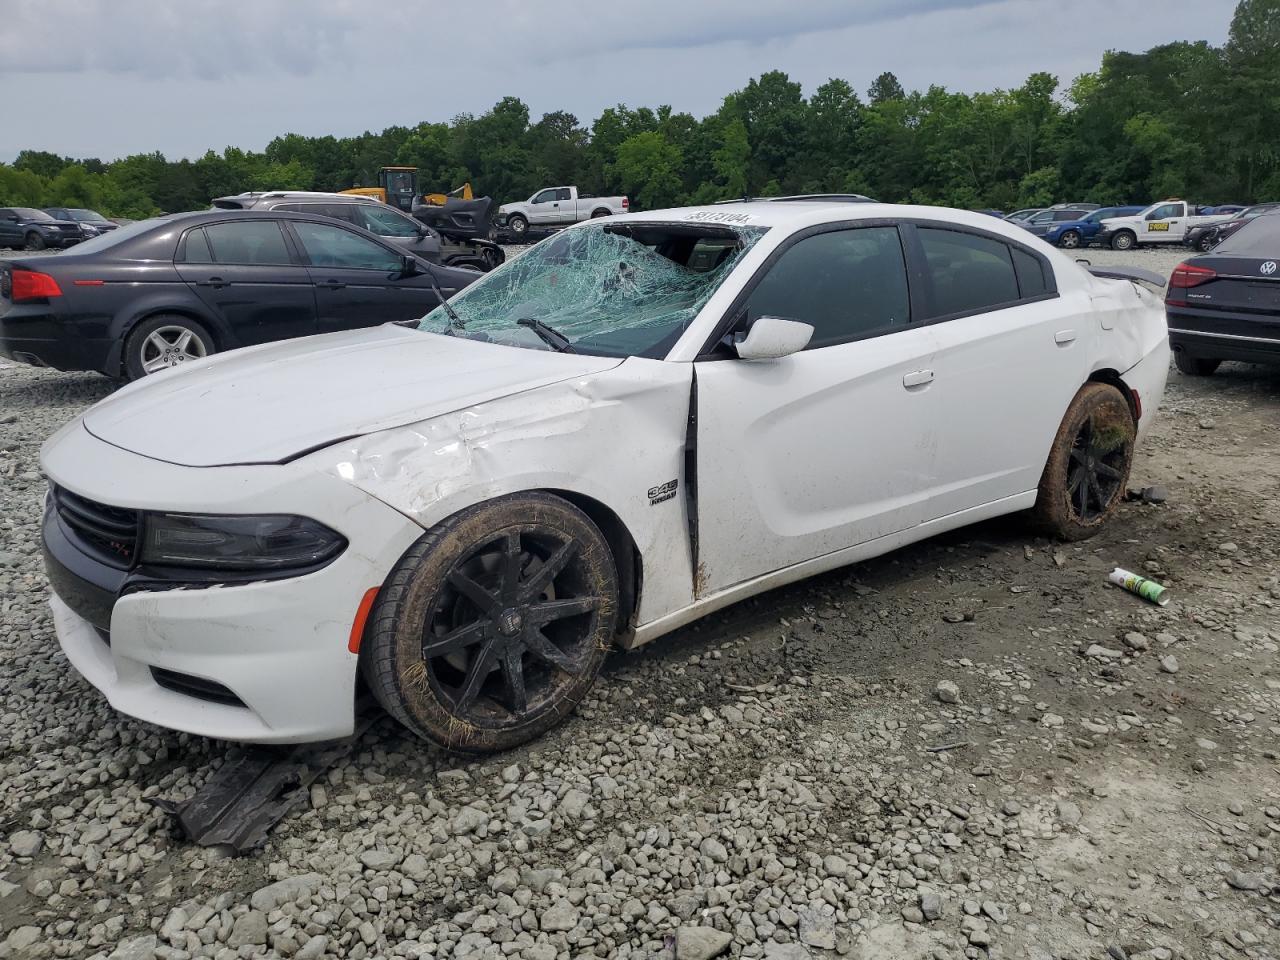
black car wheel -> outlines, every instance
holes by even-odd
[[[213,339],[204,326],[184,316],[176,315],[158,315],[143,320],[130,333],[126,341],[124,362],[127,379],[132,380],[206,356],[217,351]]]
[[[1211,376],[1223,362],[1219,359],[1205,359],[1190,356],[1183,350],[1176,350],[1173,355],[1176,368],[1183,374],[1194,376]]]
[[[527,219],[521,215],[515,214],[508,219],[508,227],[513,236],[518,239],[523,238],[527,233],[529,225]]]
[[[587,516],[565,500],[542,492],[508,496],[466,509],[428,531],[400,561],[382,588],[359,655],[366,682],[385,709],[413,732],[454,751],[478,753],[510,749],[545,732],[569,714],[595,681],[614,638],[618,592],[614,559],[602,534]]]
[[[1130,470],[1136,434],[1136,426],[1128,402],[1115,386],[1090,381],[1079,391],[1066,412],[1054,442],[1040,482],[1034,513],[1039,525],[1063,540],[1081,540],[1095,535],[1114,512],[1124,493]]]
[[[1074,249],[1080,246],[1081,239],[1080,232],[1073,230],[1067,230],[1059,237],[1059,245],[1064,248],[1070,249]]]
[[[1195,245],[1197,250],[1201,252],[1208,252],[1214,245],[1214,237],[1210,234],[1206,233],[1197,240]]]
[[[33,231],[26,234],[25,238],[24,249],[31,251],[40,251],[46,249],[47,245],[43,237],[38,233]]]

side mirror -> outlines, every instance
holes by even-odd
[[[404,276],[412,276],[417,275],[423,272],[416,257],[407,254],[402,256],[401,263],[401,274]]]
[[[814,329],[810,324],[772,316],[763,316],[756,319],[743,337],[734,343],[739,359],[750,360],[778,359],[801,351],[811,339]]]

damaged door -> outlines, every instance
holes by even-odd
[[[761,316],[777,316],[812,324],[815,333],[804,351],[775,361],[705,360],[696,365],[696,447],[698,510],[698,594],[702,597],[755,577],[918,525],[934,479],[936,438],[927,403],[935,341],[930,327],[913,324],[903,247],[895,225],[848,228],[830,225],[804,232],[762,269],[733,310],[740,332]]]

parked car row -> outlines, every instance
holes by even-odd
[[[38,209],[22,207],[0,207],[0,248],[23,249],[31,251],[66,248],[115,229],[118,225],[92,210],[65,207]]]
[[[1230,234],[1219,229],[1258,213],[1247,212],[1273,206],[1267,203],[1251,209],[1235,203],[1201,208],[1179,199],[1171,199],[1144,206],[1103,207],[1087,203],[1065,203],[1046,208],[1024,208],[1003,217],[1055,245],[1070,249],[1098,244],[1122,251],[1141,245],[1182,243],[1205,251]]]

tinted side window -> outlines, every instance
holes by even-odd
[[[378,236],[399,237],[415,237],[419,235],[419,231],[414,221],[381,204],[375,205],[371,204],[353,205],[353,209],[358,207],[358,214],[362,219],[356,223]]]
[[[291,260],[281,230],[275,222],[257,220],[212,224],[204,227],[204,233],[214,260],[221,264],[260,265],[291,265]]]
[[[1045,267],[1038,258],[1016,246],[1011,246],[1011,250],[1021,297],[1026,298],[1040,296],[1050,291],[1045,276]]]
[[[183,258],[186,262],[195,263],[210,263],[214,261],[203,229],[197,228],[188,232],[185,239]]]
[[[746,306],[749,321],[767,315],[797,320],[814,325],[814,334],[806,349],[814,349],[905,327],[910,321],[909,300],[904,256],[896,227],[869,227],[821,233],[796,242],[776,261],[750,295]]]
[[[557,192],[556,199],[560,201],[565,201],[570,200],[570,190],[567,188],[558,188]]]
[[[943,316],[992,308],[1019,300],[1019,291],[1009,247],[1002,242],[973,234],[941,229],[921,227],[918,233],[927,261],[932,285],[933,303],[932,316]]]
[[[297,222],[293,226],[312,265],[332,267],[374,269],[388,272],[401,270],[402,261],[401,256],[347,230],[317,223]]]
[[[1058,222],[1068,222],[1080,219],[1083,215],[1082,211],[1074,210],[1068,210],[1066,211],[1056,211],[1054,219]]]
[[[1157,208],[1148,215],[1148,219],[1164,219],[1179,216],[1183,213],[1182,204],[1166,204]]]

